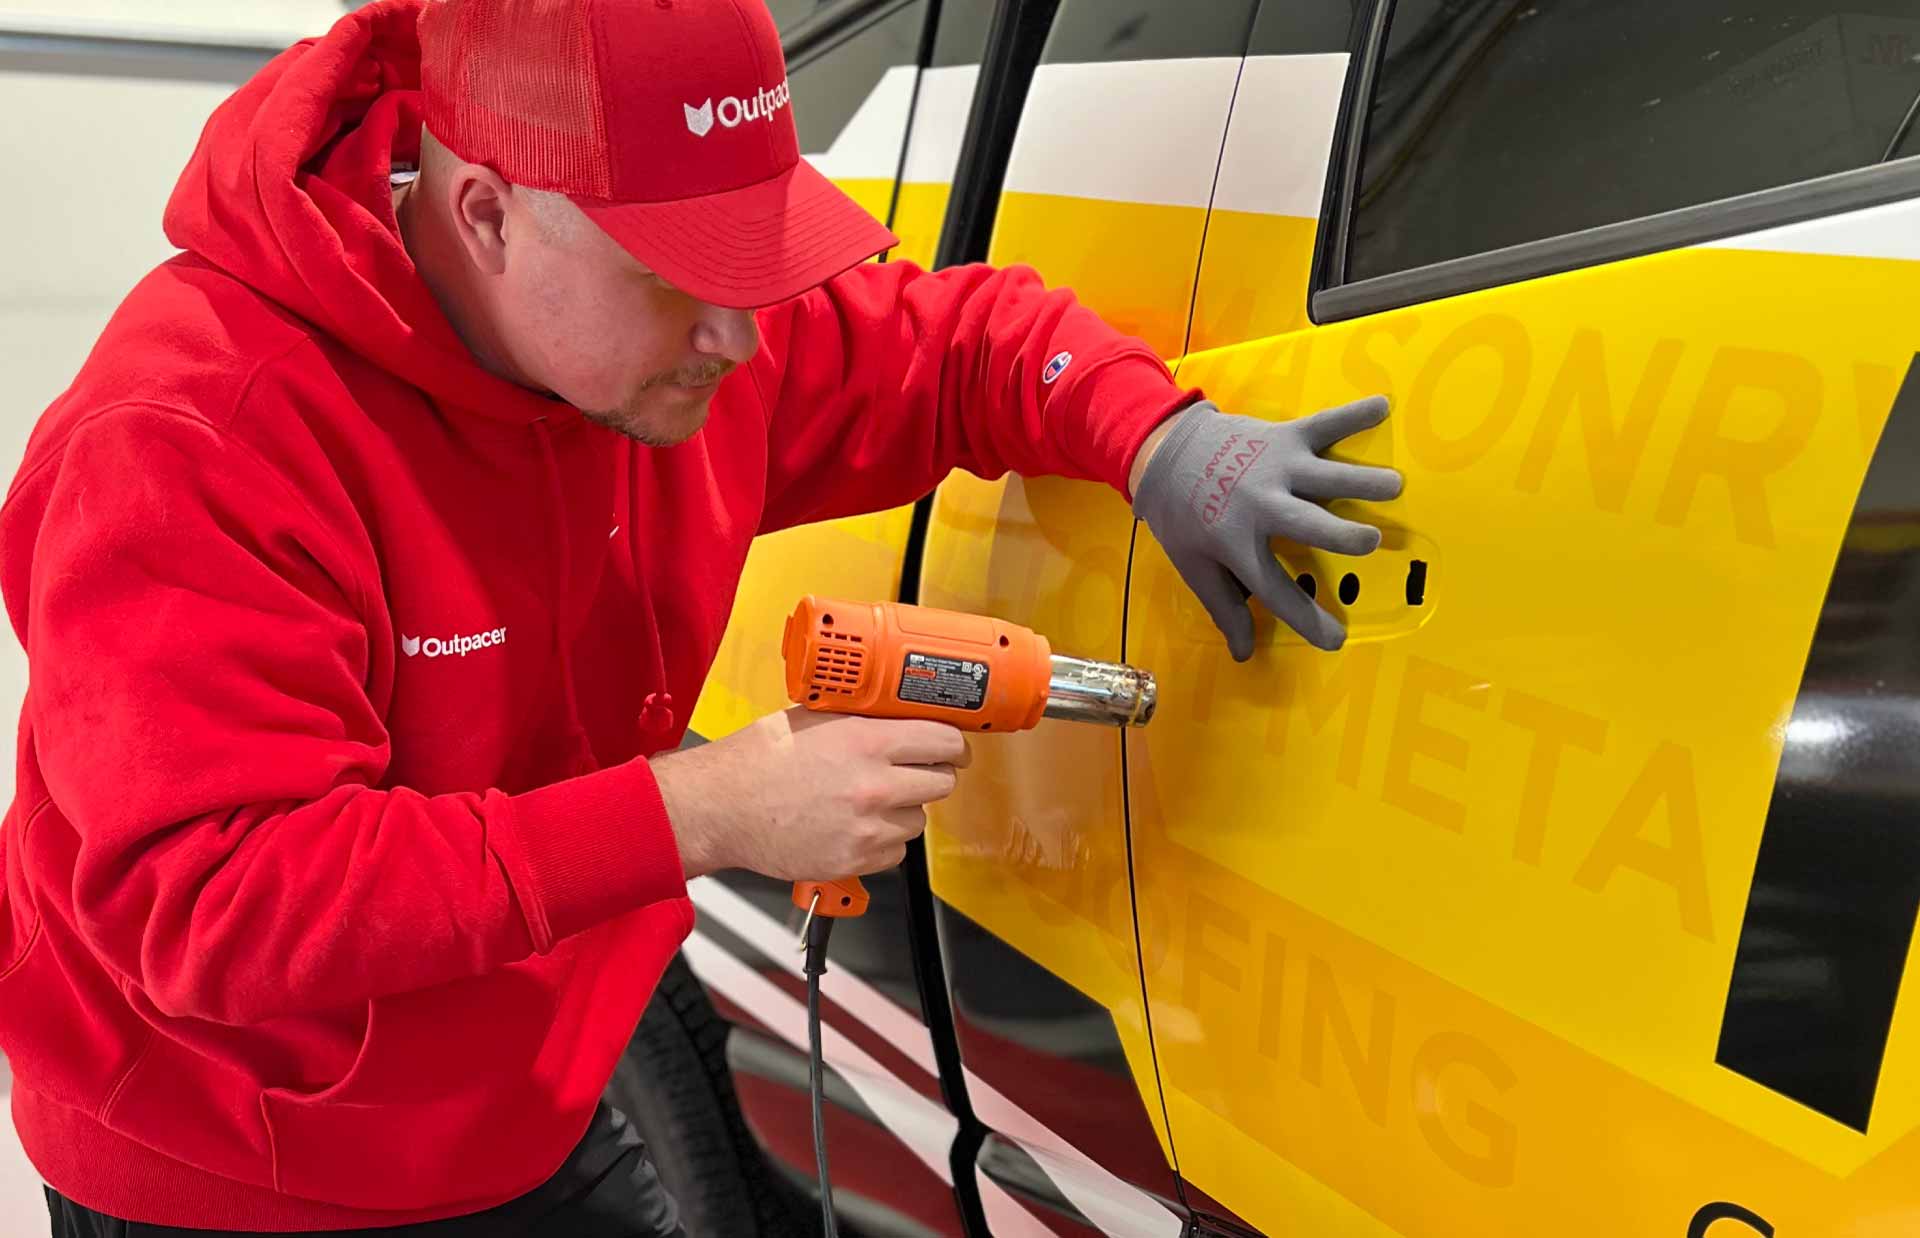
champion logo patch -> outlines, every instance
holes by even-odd
[[[1072,362],[1073,356],[1070,351],[1061,351],[1050,360],[1043,371],[1042,378],[1043,384],[1050,385],[1055,382]]]

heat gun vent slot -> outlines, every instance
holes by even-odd
[[[855,695],[860,682],[864,663],[864,650],[856,647],[822,646],[817,653],[813,681],[815,689],[820,692],[848,696]],[[858,646],[859,638],[854,637],[847,643]],[[839,634],[822,632],[823,636]]]

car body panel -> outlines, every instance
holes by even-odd
[[[1184,352],[1188,319],[1220,150],[1241,58],[1234,56],[1085,63],[1042,63],[1037,69],[1009,163],[989,261],[997,265],[1032,264],[1101,313],[1118,330],[1140,337],[1165,358]]]
[[[1128,654],[1162,675],[1161,716],[1128,744],[1142,938],[1171,944],[1146,981],[1181,1171],[1260,1227],[1295,1223],[1287,1161],[1328,1186],[1400,1234],[1453,1232],[1444,1218],[1473,1215],[1482,1233],[1681,1233],[1698,1208],[1724,1193],[1807,1227],[1890,1219],[1871,1182],[1913,1163],[1920,1042],[1896,1015],[1876,1118],[1865,1137],[1715,1064],[1730,970],[1788,718],[1843,534],[1915,341],[1899,310],[1920,292],[1920,267],[1907,260],[1703,246],[1534,280],[1193,357],[1182,374],[1237,411],[1277,419],[1384,389],[1397,412],[1340,455],[1406,470],[1406,496],[1371,516],[1435,549],[1424,603],[1406,604],[1403,572],[1280,546],[1288,567],[1330,581],[1349,573],[1420,618],[1355,636],[1340,655],[1320,655],[1268,621],[1255,662],[1236,668],[1148,536],[1135,553]]]
[[[1102,1011],[1123,1053],[1126,1077],[1095,1080],[1132,1102],[1134,1119],[1162,1137],[1139,975],[1128,881],[1119,738],[1110,730],[1050,721],[1019,736],[974,736],[974,763],[956,796],[931,808],[926,850],[932,890],[944,907],[986,930],[987,941],[968,934],[971,951],[956,954],[952,924],[943,919],[943,943],[957,1016],[988,1002],[971,994],[974,984],[997,989],[1006,982],[1007,959],[994,960],[994,944],[1038,964]],[[921,595],[923,604],[991,613],[1048,632],[1054,647],[1091,658],[1118,659],[1131,519],[1122,502],[1084,483],[1049,480],[999,485],[953,478],[938,497]],[[1016,1095],[1006,1058],[962,1037],[962,1054],[970,1069]],[[1152,1185],[1171,1197],[1174,1187],[1164,1159]],[[1058,587],[1071,570],[1083,584],[1071,591]],[[1063,1097],[1063,1109],[1085,1108],[1092,1101]]]
[[[1079,1156],[1057,1159],[975,1096],[975,1109],[988,1128],[1035,1161],[1084,1222],[1110,1233],[1178,1233],[1180,1202],[1147,1029],[1128,876],[1122,755],[1117,732],[1045,721],[1020,737],[975,737],[975,763],[955,798],[931,808],[927,853],[961,1052],[970,1074],[994,1085],[1072,1143]],[[1213,16],[1214,30],[1181,33],[1180,51],[1234,49],[1233,55],[1138,56],[1157,44],[1145,39],[1116,59],[1059,61],[1106,17],[1096,6],[1068,1],[1035,75],[1011,152],[988,260],[998,266],[1027,263],[1169,358],[1183,351],[1213,185],[1252,7]],[[1134,521],[1124,499],[1103,485],[1059,479],[981,480],[956,473],[936,495],[923,561],[919,600],[926,605],[994,614],[1045,632],[1056,651],[1117,661]],[[1017,1162],[992,1156],[990,1143],[982,1173],[1018,1191]],[[1172,26],[1175,6],[1136,3],[1134,18]]]
[[[1248,55],[1240,71],[1211,210],[1194,303],[1190,350],[1199,352],[1307,327],[1307,298],[1327,166],[1351,56],[1344,52]]]

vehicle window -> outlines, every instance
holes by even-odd
[[[789,72],[794,118],[802,151],[812,154],[828,151],[891,68],[915,66],[926,9],[925,0],[917,0],[858,30],[856,34],[793,65]],[[906,108],[898,109],[898,134],[889,132],[894,161],[885,163],[884,174],[891,178],[897,159],[898,144],[905,136]]]
[[[799,22],[812,15],[832,0],[767,0],[768,6],[778,29],[783,33]]]
[[[982,62],[992,18],[997,5],[990,0],[942,0],[930,67],[979,66]]]
[[[1347,272],[1358,280],[1867,166],[1920,147],[1911,136],[1896,142],[1920,92],[1920,0],[1402,0],[1394,9],[1369,117]]]
[[[1242,55],[1246,46],[1250,8],[1244,3],[1169,4],[1164,0],[1101,0],[1097,3],[1062,3],[1044,54],[1050,63],[1082,63]]]
[[[1920,748],[1920,570],[1920,385],[1910,371],[1885,423],[1841,544],[1789,720],[1733,968],[1716,1061],[1861,1133],[1868,1130],[1882,1079],[1920,896],[1920,843],[1911,827],[1920,795],[1912,754]]]
[[[1249,55],[1285,55],[1347,51],[1354,22],[1357,0],[1262,0],[1248,49]]]

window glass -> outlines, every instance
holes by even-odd
[[[931,64],[934,68],[981,64],[993,15],[996,7],[994,0],[942,0]]]
[[[1519,0],[1402,0],[1394,11],[1370,114],[1349,257],[1349,278],[1362,279],[1866,166],[1885,159],[1920,90],[1920,0]]]
[[[1313,54],[1347,51],[1358,0],[1263,0],[1254,27],[1249,53],[1255,55]]]
[[[792,104],[802,152],[826,152],[891,68],[915,65],[927,6],[923,0],[901,8],[823,52],[790,69]],[[905,108],[900,109],[901,139],[904,135]]]
[[[767,0],[768,7],[775,21],[777,28],[783,32],[811,15],[832,0]]]
[[[1079,63],[1242,55],[1246,47],[1251,6],[1244,0],[1195,4],[1187,0],[1100,0],[1096,3],[1062,3],[1044,54],[1049,63]]]

